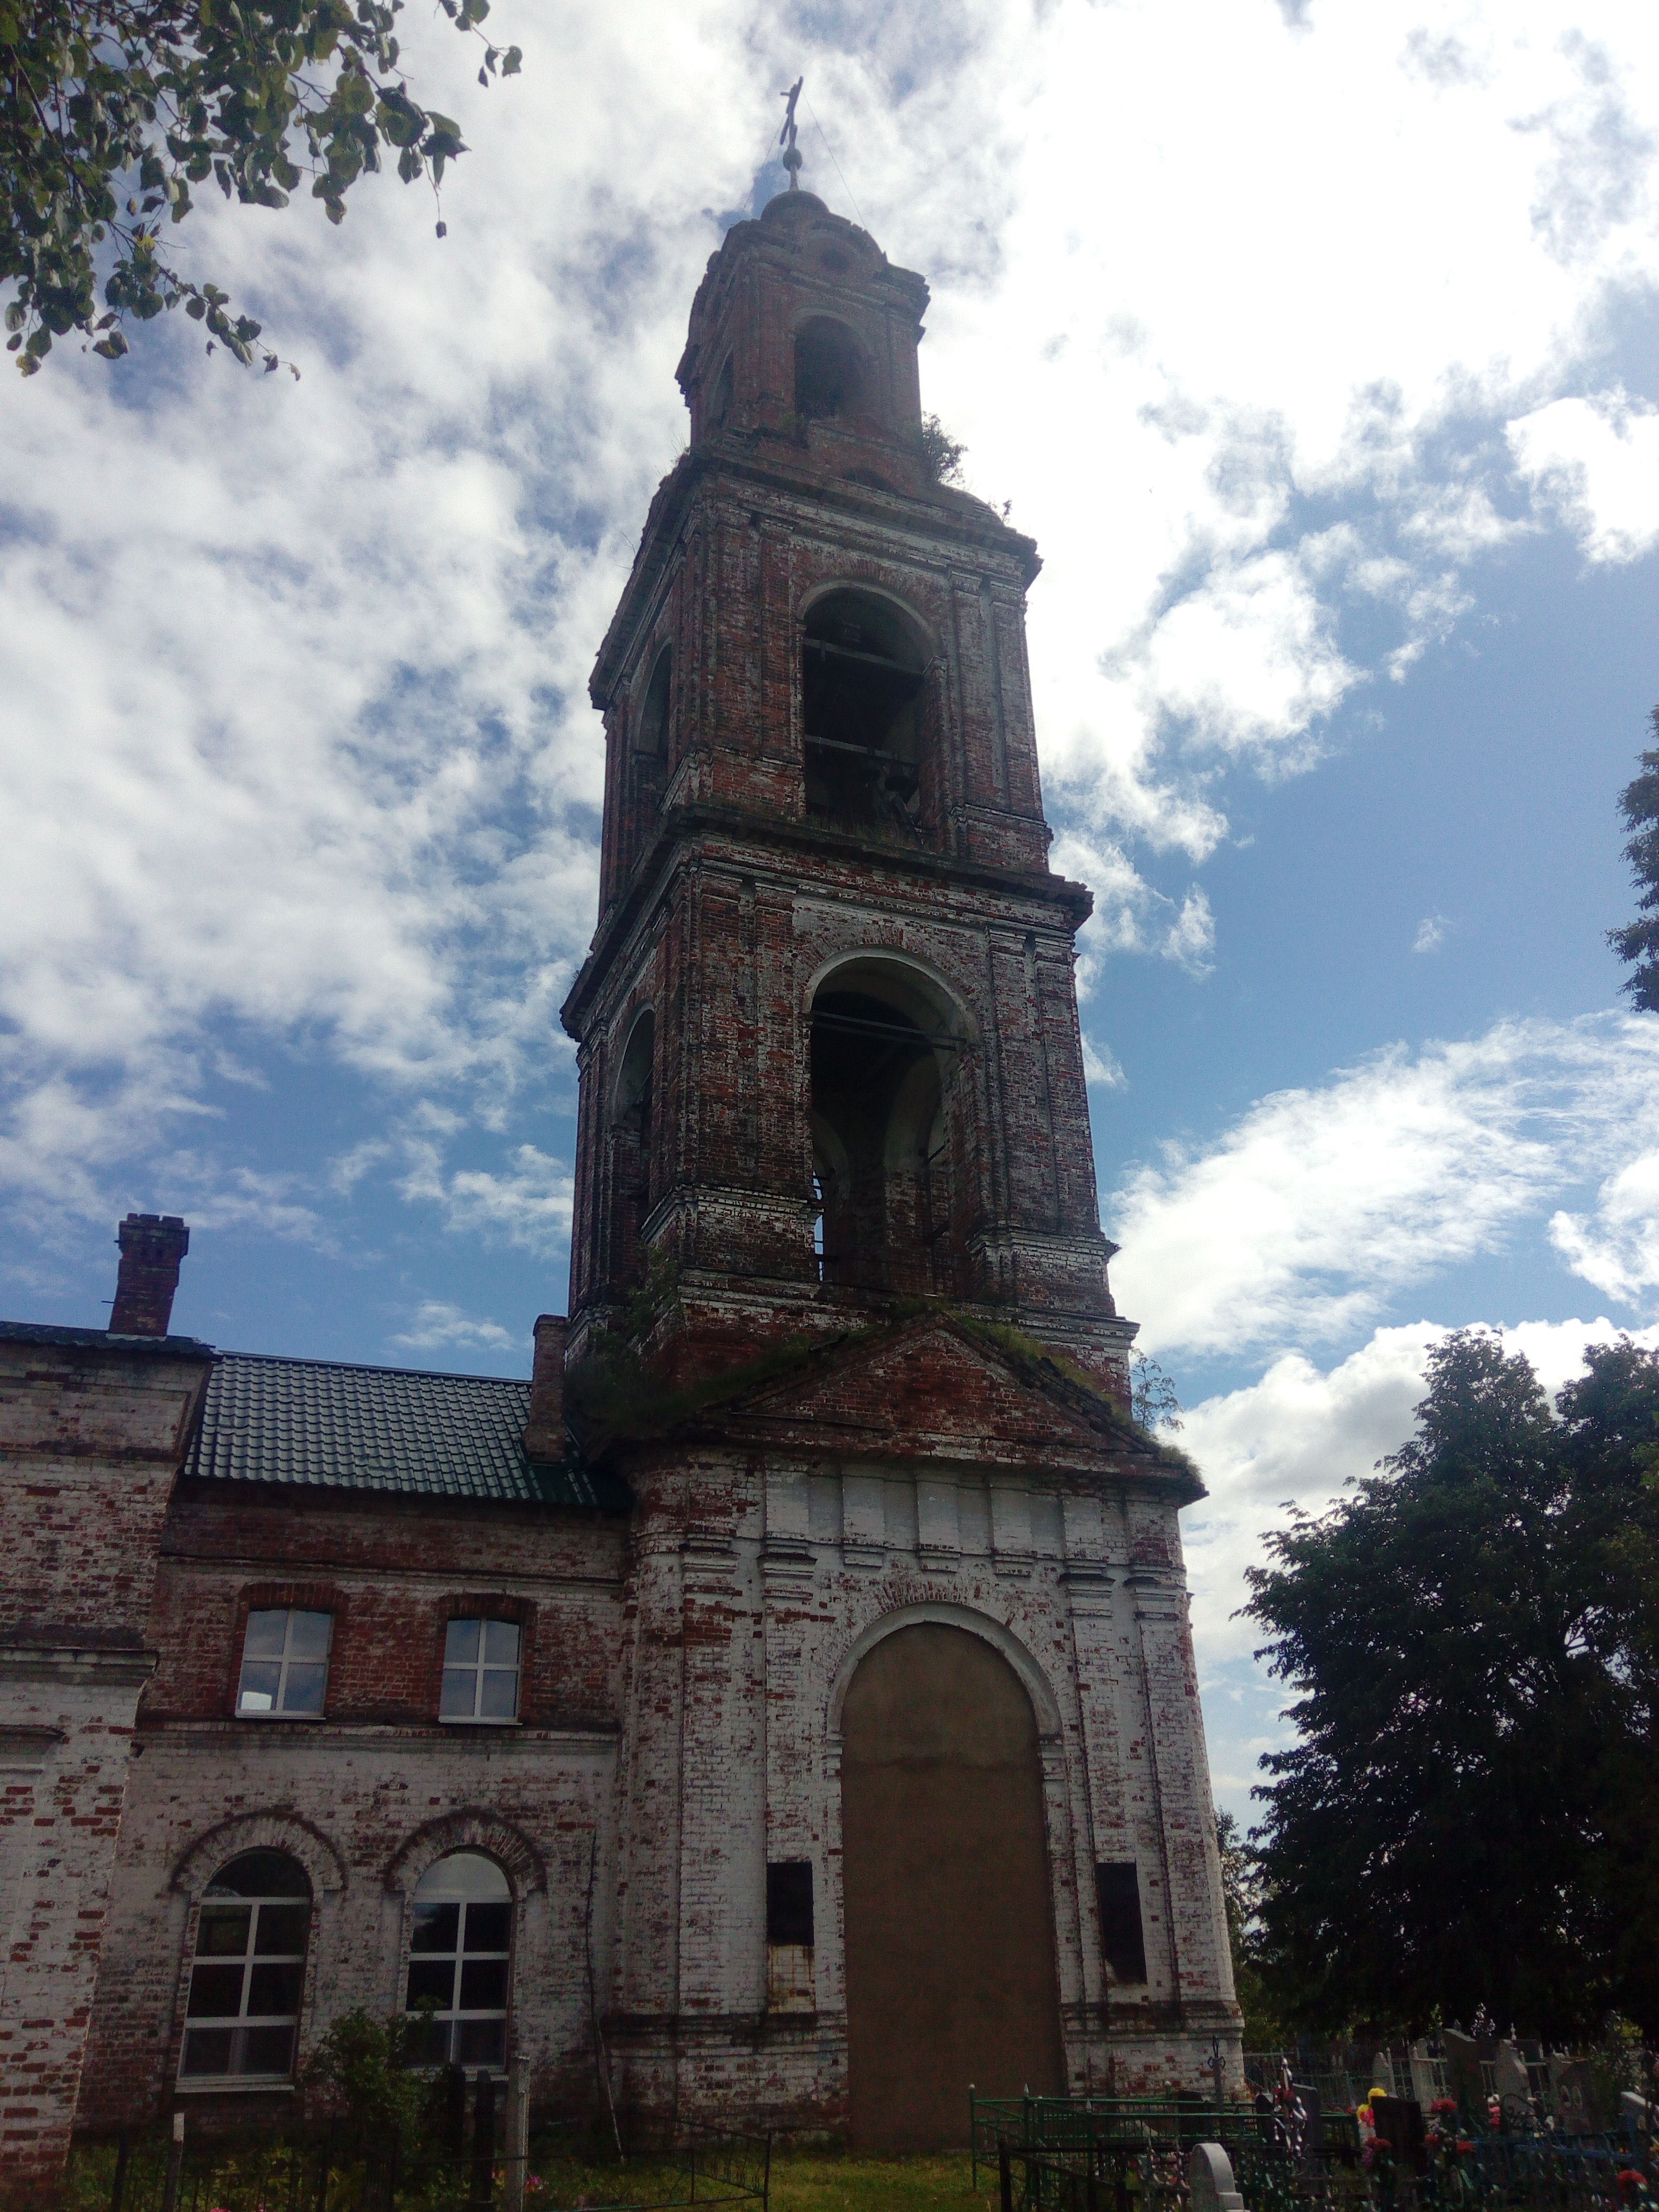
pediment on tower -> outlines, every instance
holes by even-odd
[[[872,1459],[936,1459],[1092,1480],[1126,1477],[1169,1486],[1184,1504],[1206,1494],[1192,1462],[1140,1430],[1103,1394],[1032,1339],[951,1311],[935,1311],[786,1349],[696,1393],[696,1403],[663,1404],[641,1428],[661,1437]]]

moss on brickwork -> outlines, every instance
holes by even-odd
[[[1105,1425],[1133,1449],[1172,1471],[1198,1480],[1198,1471],[1188,1455],[1144,1429],[1082,1367],[1041,1340],[1007,1323],[992,1322],[946,1300],[917,1297],[896,1301],[881,1317],[823,1337],[793,1336],[756,1358],[690,1384],[667,1389],[653,1373],[643,1346],[678,1310],[678,1275],[670,1261],[659,1261],[566,1378],[565,1405],[586,1456],[595,1457],[620,1441],[647,1441],[798,1374],[803,1377],[833,1355],[852,1348],[874,1350],[901,1337],[919,1320],[942,1321],[1003,1359],[1027,1387],[1057,1396],[1091,1425]]]

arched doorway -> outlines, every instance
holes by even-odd
[[[1059,2094],[1065,2082],[1036,1723],[1029,1696],[1007,1662],[977,1635],[927,1621],[898,1630],[878,1644],[856,1669],[842,1714],[843,1870],[852,2136],[860,2148],[896,2152],[966,2142],[969,2083],[984,2094]]]

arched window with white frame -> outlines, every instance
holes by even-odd
[[[294,1858],[276,1850],[254,1850],[235,1857],[216,1873],[205,1888],[199,1910],[179,2068],[179,2080],[205,2085],[216,2078],[231,2082],[286,2081],[292,2078],[311,1920],[312,1893],[304,1869]]]
[[[411,2035],[410,2056],[413,2063],[499,2069],[505,2067],[513,1926],[513,1896],[505,1874],[495,1860],[478,1851],[462,1849],[440,1858],[425,1872],[414,1892],[405,2008],[418,2022]]]

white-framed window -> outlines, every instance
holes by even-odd
[[[311,1891],[303,1869],[290,1856],[276,1850],[255,1850],[238,1856],[214,1875],[200,1906],[179,2069],[182,2082],[291,2079],[311,1914]]]
[[[461,1850],[437,1861],[423,1875],[415,1892],[405,2008],[421,2021],[411,2035],[410,2055],[413,2063],[501,2069],[505,2065],[513,1908],[507,1879],[495,1862],[479,1852]]]
[[[331,1643],[332,1615],[329,1613],[287,1607],[250,1610],[247,1619],[236,1709],[238,1717],[271,1717],[281,1716],[321,1717],[324,1709],[329,1655]]]
[[[521,1641],[519,1624],[510,1621],[471,1618],[451,1620],[447,1629],[441,1711],[442,1720],[509,1723],[518,1718]]]

